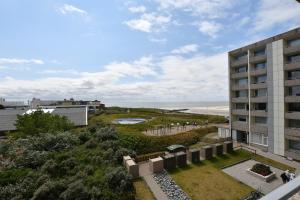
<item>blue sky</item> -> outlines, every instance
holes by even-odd
[[[0,7],[0,83],[0,96],[9,99],[17,99],[24,100],[36,97],[44,99],[59,99],[72,97],[78,99],[100,99],[108,102],[127,101],[223,101],[228,99],[227,66],[227,52],[232,49],[297,27],[300,23],[300,5],[293,0],[186,0],[141,0],[137,1],[115,0],[91,0],[87,1],[45,0],[0,0]]]

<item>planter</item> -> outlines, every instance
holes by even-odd
[[[276,173],[274,172],[273,172],[270,174],[266,176],[264,176],[255,172],[252,171],[250,167],[248,170],[247,168],[247,172],[252,175],[266,182],[268,182],[275,178],[276,177]]]

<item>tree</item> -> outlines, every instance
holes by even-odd
[[[16,124],[17,129],[26,135],[36,135],[42,133],[50,132],[65,131],[70,129],[74,126],[73,125],[66,117],[57,115],[53,115],[49,113],[45,113],[41,110],[38,110],[30,114],[18,115],[17,119]]]

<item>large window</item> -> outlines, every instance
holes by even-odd
[[[288,106],[288,111],[291,112],[300,112],[300,103],[289,103]]]
[[[239,55],[238,54],[235,58],[235,60],[240,60],[246,58],[247,54],[247,52],[243,53]]]
[[[263,134],[257,133],[251,133],[251,143],[257,144],[259,145],[268,146],[268,137]]]
[[[264,61],[263,63],[259,63],[255,64],[255,70],[264,69],[266,68],[266,64]]]
[[[258,90],[254,90],[254,97],[262,97],[267,96],[267,89],[256,89]]]
[[[300,38],[295,38],[297,39],[289,40],[287,43],[289,47],[296,46],[300,45]]]
[[[288,72],[288,78],[289,80],[300,79],[300,70],[295,70],[297,71],[292,71]]]
[[[300,96],[300,86],[293,86],[289,88],[289,95],[292,96]]]
[[[296,150],[300,150],[300,141],[290,140],[289,141],[289,148],[292,149]]]
[[[248,79],[246,78],[242,78],[244,79],[238,79],[236,83],[238,83],[236,84],[242,86],[243,85],[247,85],[248,83]]]
[[[290,128],[300,128],[300,120],[289,119],[288,122],[289,129]]]
[[[255,117],[255,123],[260,124],[267,124],[267,118],[265,117]]]
[[[244,66],[236,68],[235,72],[238,73],[247,72],[247,66]]]
[[[259,49],[254,51],[254,56],[265,55],[265,48],[261,49]]]
[[[256,77],[253,81],[253,84],[265,83],[267,79],[267,76],[265,75],[261,76]]]
[[[240,91],[236,91],[236,95],[237,99],[239,97],[248,97],[248,91],[246,90],[242,90]]]
[[[235,106],[236,109],[243,110],[248,110],[249,108],[248,109],[248,104],[242,103],[237,103]]]
[[[300,54],[297,55],[289,56],[288,55],[287,61],[291,63],[296,62],[300,62]]]
[[[247,120],[246,116],[237,116],[237,120],[243,122],[247,122]]]
[[[267,109],[267,104],[265,103],[255,103],[254,105],[254,109],[257,110],[262,110],[266,111]]]

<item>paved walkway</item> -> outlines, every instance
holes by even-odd
[[[139,163],[139,172],[140,176],[142,176],[146,182],[152,192],[157,200],[168,200],[168,199],[167,195],[163,192],[159,185],[155,181],[153,176],[149,169],[149,162],[142,162],[144,163]]]
[[[284,157],[270,153],[271,152],[266,152],[252,146],[248,146],[248,145],[243,144],[241,145],[246,146],[252,149],[255,149],[257,154],[271,159],[285,164],[295,168],[296,169],[295,173],[297,176],[300,175],[300,162],[294,161],[289,160]],[[234,146],[236,147],[240,145],[240,143],[236,143],[235,141]]]
[[[233,166],[223,169],[222,171],[249,186],[262,192],[262,193],[266,194],[272,191],[278,187],[283,184],[280,175],[283,171],[279,169],[275,168],[271,166],[271,170],[276,173],[276,178],[269,182],[266,182],[248,173],[246,170],[250,168],[258,162],[253,160],[249,160],[244,162],[243,162]]]

